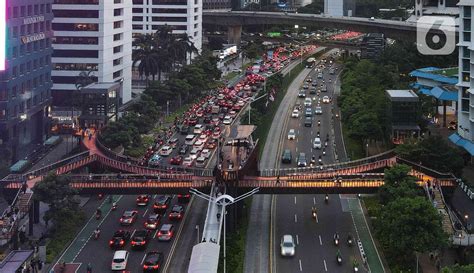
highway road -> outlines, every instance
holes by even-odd
[[[306,195],[275,195],[272,203],[273,247],[273,272],[352,272],[352,259],[358,259],[361,264],[359,249],[354,245],[350,248],[345,241],[349,233],[356,237],[356,233],[346,200],[338,195],[329,195],[329,203],[324,203],[324,194],[308,194]],[[289,91],[293,93],[295,98],[295,104],[300,103],[302,107],[299,117],[295,118],[290,116],[295,105],[290,106],[287,119],[284,124],[280,151],[290,148],[293,158],[291,164],[281,164],[280,168],[291,167],[297,167],[298,153],[305,153],[309,166],[311,157],[315,156],[317,165],[320,156],[323,164],[329,164],[334,162],[334,140],[332,120],[332,103],[323,103],[322,96],[328,96],[332,98],[334,90],[334,83],[341,67],[333,63],[332,67],[338,67],[333,76],[329,74],[329,61],[322,70],[323,76],[322,80],[317,78],[318,73],[314,68],[309,74],[313,81],[317,81],[319,90],[322,84],[326,84],[328,92],[322,92],[318,95],[311,95],[307,89],[306,98],[310,97],[312,101],[313,120],[312,127],[304,127],[304,98],[296,98],[304,83],[311,86],[311,82],[293,82]],[[280,240],[284,234],[291,234],[297,243],[295,257],[280,257]],[[314,149],[312,143],[319,131],[322,142],[323,149]],[[336,261],[336,254],[339,249],[343,258],[343,265],[338,265]],[[294,129],[296,133],[296,139],[288,140],[287,136],[289,129]],[[336,231],[340,237],[340,244],[336,247],[333,241],[333,236]],[[313,206],[317,208],[317,220],[313,219],[310,213]],[[315,106],[322,106],[322,115],[314,115]],[[325,148],[325,141],[329,134],[328,144]],[[326,150],[326,156],[321,152]],[[321,122],[319,127],[317,121]]]
[[[129,230],[132,234],[137,230],[144,229],[143,224],[150,213],[153,213],[152,202],[152,198],[147,206],[141,207],[137,207],[135,200],[137,196],[131,195],[124,195],[122,196],[113,196],[117,200],[118,208],[114,211],[103,211],[105,217],[98,219],[93,218],[86,226],[93,226],[92,231],[95,227],[99,226],[101,230],[100,238],[96,240],[91,237],[92,233],[80,234],[77,239],[81,242],[76,249],[69,249],[68,252],[74,256],[72,262],[82,264],[78,272],[86,272],[86,267],[89,262],[93,266],[93,272],[110,272],[111,268],[111,261],[115,250],[110,249],[108,243],[115,231],[120,229]],[[130,255],[127,267],[131,272],[141,272],[144,257],[147,252],[152,251],[156,251],[163,252],[166,260],[175,238],[168,242],[160,242],[155,238],[156,232],[152,230],[151,235],[154,237],[149,242],[145,250],[132,250],[129,240],[123,249],[130,251]],[[128,210],[133,209],[138,210],[138,217],[136,222],[130,226],[121,226],[119,220],[124,210]],[[178,203],[176,196],[171,203],[163,217],[159,227],[163,224],[170,223],[174,225],[175,231],[175,237],[179,236],[181,223],[184,219],[180,221],[172,221],[168,220],[168,214],[172,206]]]

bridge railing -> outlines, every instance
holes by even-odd
[[[212,179],[212,177],[197,177],[191,174],[173,173],[159,173],[161,174],[151,175],[129,174],[102,174],[78,175],[76,174],[67,176],[72,180],[95,181],[113,180],[122,181],[126,180],[141,181],[153,180],[164,181],[173,180],[188,181],[197,180]]]
[[[1,181],[20,181],[25,180],[31,177],[35,177],[41,175],[43,175],[51,171],[68,164],[79,161],[80,160],[89,156],[89,151],[85,151],[66,158],[38,169],[21,174],[11,174],[2,179]]]
[[[442,173],[433,169],[427,167],[400,157],[397,157],[397,163],[402,163],[410,166],[414,170],[418,171],[426,175],[436,178],[440,178],[455,179],[455,176],[451,173]]]
[[[391,158],[395,156],[394,150],[390,150],[383,153],[369,157],[352,161],[332,164],[318,166],[308,167],[291,168],[269,169],[260,170],[259,173],[260,176],[280,176],[292,174],[307,173],[312,173],[325,172],[343,169],[353,167],[364,165]]]
[[[104,155],[110,159],[131,165],[135,165],[140,166],[146,169],[155,170],[166,172],[172,171],[176,172],[185,173],[191,173],[195,175],[204,176],[211,176],[214,170],[210,168],[193,168],[177,166],[169,165],[165,166],[161,165],[155,166],[144,166],[142,161],[136,158],[131,157],[118,154],[113,151],[107,147],[100,141],[101,137],[100,132],[96,140],[96,146]]]

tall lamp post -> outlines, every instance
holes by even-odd
[[[254,189],[235,198],[227,194],[224,194],[216,196],[211,196],[207,194],[201,192],[196,189],[192,188],[191,187],[190,192],[208,201],[213,204],[222,206],[223,216],[223,229],[224,247],[223,251],[224,261],[223,263],[224,273],[226,273],[226,218],[227,212],[226,208],[227,206],[238,202],[244,199],[253,195],[259,191],[259,188],[254,188]],[[212,185],[216,187],[216,184]]]

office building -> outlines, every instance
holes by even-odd
[[[202,47],[202,13],[203,5],[202,0],[133,0],[133,23],[132,27],[133,35],[139,34],[152,33],[156,32],[160,26],[167,25],[173,29],[173,33],[178,34],[185,33],[192,38],[191,39],[195,46],[200,52]]]
[[[51,100],[51,39],[53,35],[51,24],[53,18],[52,9],[52,0],[24,0],[22,1],[0,1],[5,6],[0,8],[0,26],[5,27],[0,32],[0,89],[0,144],[12,151],[12,160],[17,160],[27,155],[36,143],[41,143],[45,138],[48,127],[48,111]]]
[[[461,1],[458,0],[416,0],[415,5],[414,14],[410,16],[406,21],[415,22],[421,17],[424,16],[439,16],[443,17],[444,16],[456,18],[455,19],[457,27],[459,24],[459,9],[456,4]]]
[[[54,18],[53,23],[54,34],[53,43],[54,52],[52,58],[52,76],[53,84],[52,93],[54,106],[69,106],[74,105],[72,93],[78,91],[80,82],[118,82],[122,83],[120,98],[122,104],[131,99],[132,36],[132,28],[131,24],[132,14],[132,1],[124,0],[55,0],[53,7]],[[87,77],[78,77],[81,73]]]
[[[472,156],[474,156],[474,78],[474,65],[471,63],[474,57],[474,44],[471,36],[472,14],[474,14],[474,3],[471,1],[461,0],[459,3],[460,7],[459,34],[459,41],[458,45],[459,57],[458,81],[457,85],[458,89],[458,122],[457,133],[452,134],[449,138],[452,142],[466,150]]]
[[[416,137],[420,137],[420,129],[419,124],[420,120],[419,99],[417,95],[411,90],[385,90],[389,101],[387,110],[389,118],[391,121],[391,138],[394,143],[403,143],[403,140],[407,138]]]
[[[231,0],[203,0],[203,10],[230,10],[231,8]]]
[[[369,33],[363,38],[362,42],[361,49],[361,58],[368,59],[373,59],[378,57],[383,51],[385,47],[385,41],[384,34],[380,33]]]
[[[336,17],[347,16],[352,17],[355,13],[355,0],[324,0],[324,14],[328,16],[332,16]],[[312,2],[310,0],[308,4]],[[306,5],[306,3],[302,6]],[[304,3],[304,0],[300,0],[303,1]]]

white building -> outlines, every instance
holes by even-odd
[[[343,16],[343,0],[325,0],[324,3],[324,14],[331,16],[337,16],[335,17]]]
[[[128,102],[131,98],[132,36],[132,2],[127,0],[55,0],[53,6],[54,19],[52,26],[55,36],[52,41],[54,52],[52,58],[52,80],[54,84],[52,88],[53,104],[60,104],[68,99],[69,93],[76,90],[76,84],[77,76],[83,71],[89,72],[95,82],[122,82],[122,103]]]
[[[203,5],[202,0],[133,0],[133,23],[132,30],[134,35],[136,34],[153,33],[162,25],[167,25],[172,27],[174,33],[178,34],[185,33],[192,38],[195,47],[200,51],[202,47],[202,11]]]
[[[474,14],[474,1],[464,0],[460,0],[459,3],[460,8],[459,33],[459,62],[458,83],[457,85],[459,89],[458,102],[458,124],[457,133],[450,136],[450,140],[468,151],[472,155],[474,155],[474,61],[474,43],[472,37],[471,31],[473,23],[472,18],[472,14]]]
[[[416,0],[415,5],[414,14],[407,19],[407,21],[412,22],[416,22],[420,17],[425,16],[441,16],[454,17],[456,22],[456,26],[460,25],[458,19],[459,15],[459,9],[457,6],[458,0]]]

